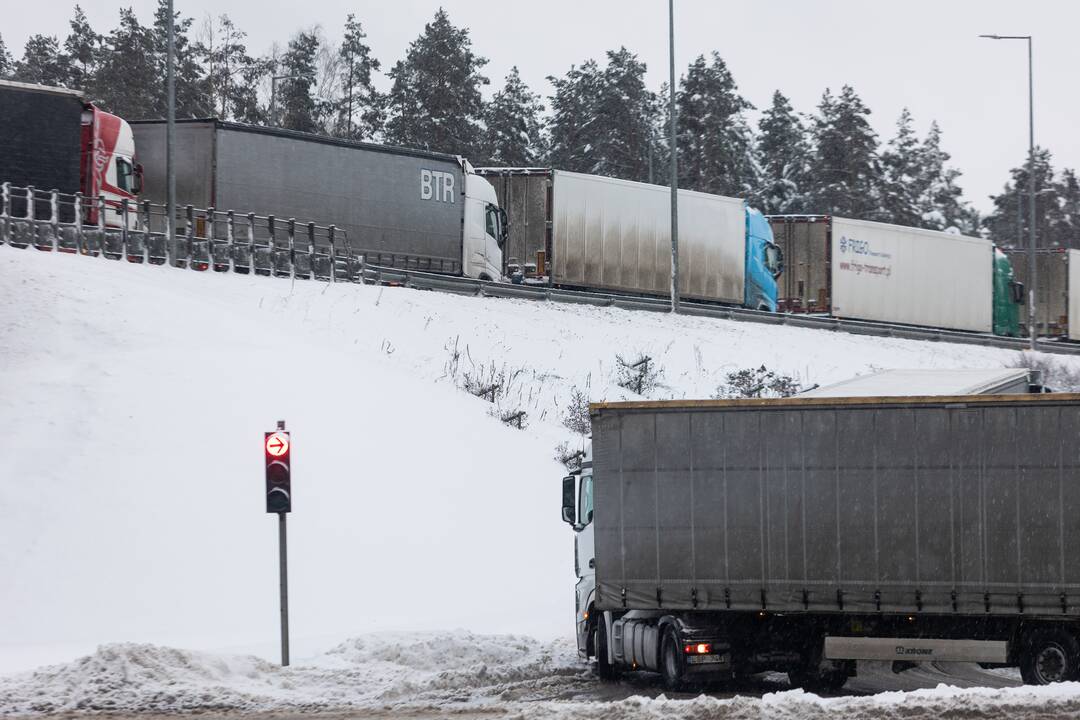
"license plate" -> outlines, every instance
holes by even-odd
[[[727,655],[692,655],[687,657],[687,663],[692,665],[709,664],[718,664],[727,662]]]

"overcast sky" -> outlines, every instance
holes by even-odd
[[[781,89],[801,112],[813,112],[824,88],[852,84],[873,112],[871,119],[883,141],[891,137],[895,120],[905,105],[914,113],[920,135],[935,118],[943,128],[945,147],[964,174],[960,181],[967,197],[983,211],[989,208],[988,194],[1000,191],[1009,168],[1024,162],[1027,146],[1027,78],[1026,43],[978,39],[980,32],[1035,36],[1035,142],[1053,150],[1056,168],[1080,166],[1080,134],[1075,127],[1080,105],[1080,46],[1074,38],[1080,23],[1079,0],[752,0],[740,2],[676,0],[676,64],[680,73],[696,55],[717,50],[728,63],[743,94],[760,109],[767,106],[774,90]],[[548,95],[547,75],[562,75],[572,65],[624,44],[648,64],[650,84],[656,89],[667,78],[667,3],[662,0],[543,0],[539,2],[442,0],[454,23],[470,28],[475,50],[490,60],[485,70],[494,88],[515,63],[533,89]],[[387,70],[434,15],[439,0],[305,0],[301,2],[267,2],[263,0],[175,0],[176,9],[187,16],[226,13],[249,35],[249,50],[264,53],[274,41],[285,42],[295,30],[318,24],[336,42],[346,14],[353,11],[362,22],[374,52]],[[65,34],[74,3],[40,0],[31,5],[14,3],[5,14],[1,34],[16,57],[30,33]],[[82,0],[94,28],[103,33],[116,24],[119,7],[130,5],[149,23],[156,0]]]

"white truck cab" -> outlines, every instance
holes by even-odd
[[[596,618],[590,623],[595,595],[595,566],[594,551],[592,453],[590,444],[586,448],[580,470],[565,477],[563,483],[562,519],[571,525],[575,533],[575,573],[577,580],[575,591],[575,619],[578,653],[584,659],[595,655],[596,639],[595,634]]]
[[[476,174],[467,160],[462,159],[465,181],[465,208],[462,267],[463,274],[478,279],[496,281],[502,280],[504,275],[503,253],[506,237],[506,213],[499,205],[494,188],[488,180]]]

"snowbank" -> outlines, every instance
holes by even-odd
[[[572,387],[587,388],[594,401],[626,396],[614,382],[616,355],[649,354],[664,372],[654,397],[708,397],[730,370],[763,364],[811,383],[829,383],[878,367],[998,367],[1015,361],[1015,352],[611,309],[465,297],[431,292],[192,272],[0,247],[0,548],[1,604],[10,622],[0,636],[0,673],[27,669],[93,652],[99,644],[121,641],[276,656],[277,618],[276,522],[263,512],[261,433],[283,417],[293,432],[295,513],[290,517],[291,614],[296,658],[323,652],[344,638],[377,631],[454,629],[565,638],[572,628],[572,538],[556,512],[562,467],[552,459],[554,446],[569,436],[560,420]],[[492,405],[458,390],[464,375],[492,368],[508,378],[500,406],[529,412],[526,430],[510,429],[491,416]],[[136,653],[124,644],[107,652]]]
[[[729,719],[886,718],[1066,717],[1080,712],[1080,683],[1039,688],[963,689],[946,686],[910,692],[886,692],[871,696],[823,698],[800,691],[776,692],[758,696],[676,698],[631,696],[613,700],[600,696],[588,670],[576,660],[569,641],[543,644],[522,636],[489,636],[458,632],[371,635],[350,640],[322,655],[285,669],[251,656],[227,656],[132,644],[108,645],[79,660],[0,680],[0,714],[33,714],[80,711],[162,713],[200,711],[291,712],[328,712],[360,709],[394,711],[405,717],[445,716],[448,712],[461,717],[489,716],[595,720],[724,717]],[[615,693],[633,688],[615,687]]]

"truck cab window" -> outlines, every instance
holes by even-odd
[[[591,522],[593,513],[593,482],[591,474],[589,475],[583,475],[580,482],[578,521],[583,525],[587,525]]]
[[[132,163],[126,159],[121,157],[116,157],[116,185],[120,190],[131,193],[135,193],[135,175]]]
[[[765,262],[767,270],[775,276],[779,275],[783,269],[783,254],[779,246],[770,243],[766,245],[765,254]]]
[[[489,204],[486,208],[486,232],[497,240],[501,239],[500,238],[499,220],[498,207]]]

